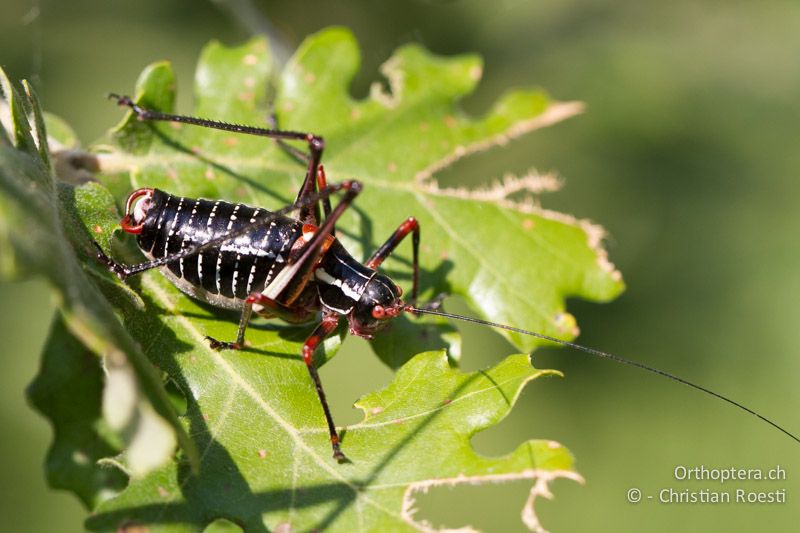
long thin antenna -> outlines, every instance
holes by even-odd
[[[493,322],[431,309],[419,308],[408,305],[405,310],[414,313],[423,313],[485,325],[518,333],[542,339],[575,349],[598,357],[612,360],[630,366],[634,367],[668,378],[715,397],[728,403],[758,418],[777,429],[800,444],[800,438],[766,417],[747,407],[723,395],[669,373],[623,357],[553,337],[547,335]]]

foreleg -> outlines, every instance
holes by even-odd
[[[377,269],[380,265],[394,250],[403,239],[410,233],[412,233],[413,263],[411,303],[415,303],[418,295],[419,273],[419,257],[420,227],[418,222],[415,217],[410,217],[404,221],[390,237],[367,261],[366,266],[373,269]]]

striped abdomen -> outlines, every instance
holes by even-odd
[[[293,245],[302,234],[302,224],[287,217],[277,217],[269,223],[198,254],[175,261],[162,268],[182,290],[216,305],[236,307],[251,293],[260,292],[285,266]],[[142,229],[137,239],[140,248],[151,258],[160,258],[209,241],[269,217],[269,211],[240,204],[174,196],[156,189]]]

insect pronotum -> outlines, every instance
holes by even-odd
[[[294,204],[275,211],[236,203],[179,197],[154,188],[140,188],[129,195],[121,225],[123,231],[136,235],[138,244],[148,261],[134,265],[122,265],[106,255],[96,242],[97,258],[121,279],[157,267],[184,293],[218,307],[242,310],[236,340],[224,341],[206,337],[213,349],[245,349],[245,333],[253,312],[266,317],[277,317],[292,323],[307,323],[320,316],[319,323],[303,345],[302,356],[314,384],[327,422],[334,459],[347,461],[312,357],[316,348],[337,326],[343,316],[349,321],[349,333],[369,339],[392,319],[405,312],[417,315],[424,313],[482,324],[554,342],[583,352],[655,373],[716,397],[754,415],[800,443],[799,437],[753,410],[721,394],[661,370],[616,355],[519,328],[441,311],[437,300],[418,307],[420,225],[414,217],[408,217],[363,265],[349,254],[335,236],[335,224],[363,188],[357,180],[328,185],[321,161],[325,141],[315,134],[238,125],[144,109],[125,96],[110,95],[119,105],[130,108],[140,121],[170,121],[286,141],[306,141],[309,154],[284,146],[307,161],[305,177]],[[377,269],[407,235],[412,234],[413,264],[412,287],[409,301],[403,301],[401,288]],[[337,205],[332,209],[331,196],[342,195]]]

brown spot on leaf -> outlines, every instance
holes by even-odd
[[[560,331],[570,333],[573,337],[578,335],[580,331],[578,327],[574,316],[566,312],[558,312],[554,318],[554,323]]]
[[[476,81],[480,79],[482,75],[482,67],[478,65],[476,65],[469,69],[469,76],[471,79]]]

